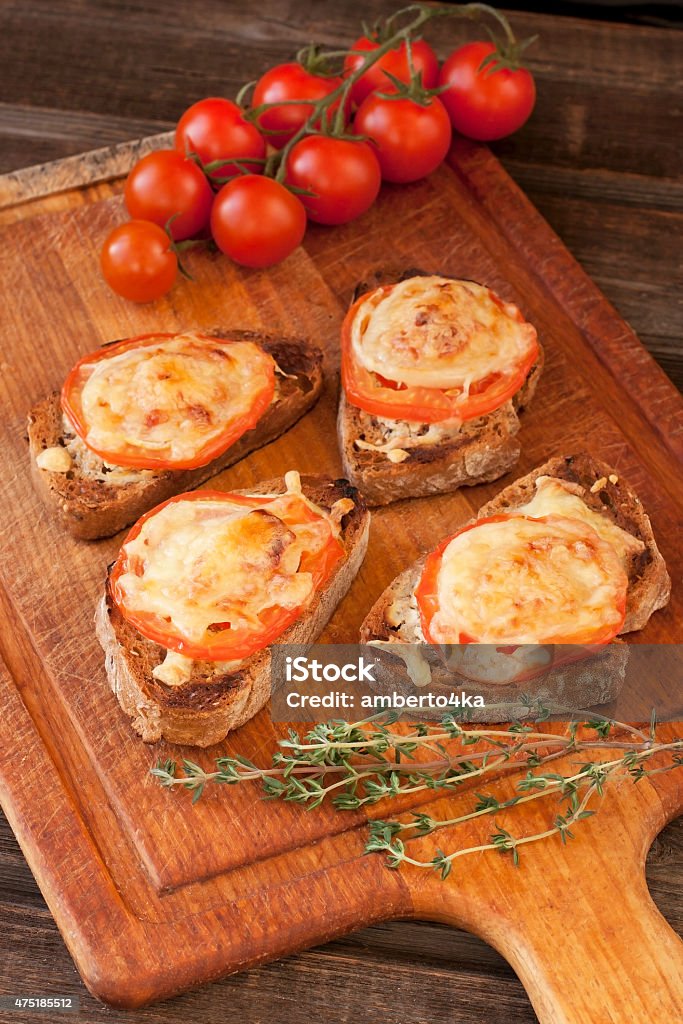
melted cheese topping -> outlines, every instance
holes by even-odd
[[[256,508],[210,498],[171,502],[144,522],[138,535],[124,545],[126,571],[118,578],[117,587],[127,611],[161,617],[190,643],[201,644],[211,627],[258,628],[260,613],[270,607],[295,608],[306,605],[315,591],[311,573],[298,571],[302,553],[320,551],[339,530],[337,509],[328,514],[297,492],[298,474],[287,474],[288,492]],[[304,503],[316,511],[318,519],[289,526],[284,520],[296,518],[296,506]],[[163,675],[176,676],[176,666]]]
[[[91,450],[74,431],[69,419],[63,414],[63,435],[65,439],[65,449],[73,463],[73,468],[85,477],[98,480],[111,486],[119,486],[131,483],[138,483],[143,480],[148,479],[153,475],[153,471],[120,466],[107,462]]]
[[[495,685],[506,685],[530,673],[537,673],[549,668],[553,660],[554,649],[551,645],[525,646],[501,650],[494,645],[480,644],[469,644],[449,647],[447,663],[448,668],[474,681]]]
[[[408,450],[422,446],[433,446],[445,440],[452,440],[458,436],[462,427],[462,420],[453,418],[430,424],[418,424],[400,420],[393,420],[378,416],[359,410],[359,419],[365,436],[354,439],[354,444],[358,449],[385,453],[390,461],[398,461],[391,455],[397,451],[403,453],[401,459],[410,455]]]
[[[496,373],[503,373],[527,357],[536,344],[536,332],[532,325],[526,323],[515,305],[501,302],[488,288],[474,283],[433,276],[411,278],[397,284],[390,291],[376,290],[359,306],[352,327],[351,341],[355,359],[367,370],[409,386],[444,389],[457,388],[468,394],[472,384]]]
[[[53,446],[43,450],[36,456],[36,464],[40,469],[52,472],[65,473],[69,472],[72,468],[73,464],[72,459],[69,453],[64,447],[58,446]]]
[[[443,552],[437,580],[438,609],[430,622],[430,634],[436,643],[459,643],[462,635],[490,644],[522,644],[568,642],[569,638],[593,636],[602,630],[619,629],[623,618],[623,606],[628,581],[616,550],[583,521],[552,515],[542,521],[511,516],[507,521],[484,522],[452,539]]]
[[[602,540],[611,545],[617,553],[624,568],[628,569],[632,557],[642,552],[646,548],[643,542],[618,526],[609,518],[590,508],[572,488],[570,483],[552,477],[544,476],[536,479],[536,491],[531,501],[513,510],[515,515],[527,515],[536,518],[554,514],[579,520],[591,526]],[[577,486],[578,491],[584,490]]]
[[[386,641],[376,640],[369,640],[367,645],[378,648],[398,657],[405,663],[406,671],[414,686],[423,687],[430,685],[432,681],[431,666],[424,656],[423,650],[419,645],[403,643],[395,640]]]
[[[152,669],[152,676],[159,681],[171,686],[179,686],[188,682],[191,678],[194,664],[193,660],[169,649],[166,653],[164,661]]]
[[[158,345],[133,347],[84,367],[89,375],[82,388],[81,407],[87,431],[83,439],[90,448],[102,452],[114,452],[129,448],[154,457],[156,453],[172,462],[191,459],[224,433],[228,423],[250,414],[255,394],[266,385],[274,370],[273,360],[257,345],[247,341],[230,342],[187,334],[159,339]]]
[[[152,674],[155,679],[169,686],[182,686],[191,680],[195,664],[193,659],[171,650],[167,650],[163,661],[152,669]],[[242,665],[244,661],[236,660],[229,662],[218,662],[212,663],[216,672],[222,672],[227,674],[237,672]]]

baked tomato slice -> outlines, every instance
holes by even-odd
[[[521,515],[497,515],[472,523],[446,539],[429,555],[415,592],[425,639],[432,644],[606,644],[618,634],[624,622],[628,580],[619,555],[588,523],[555,514],[537,518]]]
[[[110,464],[140,469],[175,470],[199,468],[214,460],[257,423],[272,401],[275,388],[275,364],[273,358],[254,342],[190,333],[179,334],[153,333],[105,346],[81,359],[70,372],[62,389],[61,402],[65,415],[87,447]]]
[[[196,660],[239,662],[276,640],[299,616],[345,554],[336,521],[300,494],[291,492],[276,496],[253,496],[205,490],[178,495],[145,514],[129,532],[110,575],[110,594],[125,619],[147,638],[170,650]]]
[[[348,399],[353,405],[377,416],[419,423],[435,423],[451,419],[464,421],[488,414],[501,406],[520,389],[540,354],[536,332],[513,304],[504,302],[487,287],[472,282],[436,277],[416,277],[391,285],[383,286],[363,295],[350,307],[342,327],[342,381]]]

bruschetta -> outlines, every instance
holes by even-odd
[[[496,479],[515,465],[521,451],[517,438],[520,411],[531,401],[542,370],[543,354],[536,331],[513,303],[501,300],[492,290],[475,282],[434,275],[417,274],[364,290],[351,305],[342,327],[342,388],[338,419],[338,436],[345,473],[371,505],[383,505],[401,498],[424,496]]]
[[[370,516],[358,492],[343,480],[302,478],[294,471],[247,491],[229,492],[200,490],[176,496],[143,516],[131,530],[107,575],[104,593],[96,611],[96,633],[104,650],[107,679],[120,704],[144,742],[167,741],[204,747],[215,744],[258,712],[270,696],[270,652],[272,643],[307,643],[316,639],[355,577],[366,551]]]
[[[588,647],[603,654],[606,673],[598,674],[598,690],[593,686],[593,704],[613,698],[614,665],[623,661],[615,643],[621,635],[644,628],[653,613],[668,603],[671,582],[648,517],[638,497],[619,474],[593,456],[584,453],[552,459],[508,487],[391,583],[364,619],[360,641],[376,643],[400,656],[402,645],[410,645],[411,675],[451,688],[459,679],[457,661],[471,645],[487,644],[490,651],[510,653],[517,647]],[[545,673],[544,692],[580,708],[579,697],[587,693],[585,683],[596,678],[567,668],[564,663]],[[488,686],[480,679],[478,690],[490,701],[513,701],[525,686],[522,677]],[[456,651],[446,661],[432,652],[452,645]],[[424,656],[432,663],[426,672]],[[532,651],[532,662],[542,656]]]
[[[44,503],[73,535],[85,540],[112,535],[170,496],[199,485],[289,429],[316,401],[322,388],[322,353],[308,342],[271,337],[254,331],[156,333],[112,343],[82,358],[69,373],[62,389],[40,402],[28,416],[28,434],[33,480]]]

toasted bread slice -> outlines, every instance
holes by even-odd
[[[517,463],[521,449],[516,436],[520,428],[519,414],[531,401],[543,369],[544,353],[539,342],[539,357],[516,395],[490,414],[463,423],[458,430],[444,430],[437,424],[431,426],[381,419],[352,405],[341,391],[337,423],[338,439],[345,475],[363,494],[368,504],[376,506],[385,505],[400,499],[427,496],[498,479]],[[396,274],[385,270],[376,272],[369,281],[355,286],[354,301],[363,293],[388,283],[428,275],[425,270],[409,269]]]
[[[482,507],[471,522],[514,509],[531,500],[539,476],[552,476],[580,487],[582,500],[592,509],[607,517],[641,543],[642,549],[631,558],[625,622],[621,633],[643,629],[653,612],[667,604],[672,588],[664,558],[659,554],[648,517],[634,491],[604,463],[585,453],[578,455],[554,458],[508,486],[495,498]],[[613,698],[625,675],[625,657],[621,643],[613,643],[591,662],[557,667],[545,675],[543,687],[556,701],[575,708],[587,707]],[[398,575],[371,609],[360,629],[361,644],[378,640],[394,644],[424,644],[419,612],[414,597],[425,561],[425,556]],[[488,704],[503,701],[514,702],[520,692],[519,685],[491,686],[477,683],[475,689]],[[458,676],[445,667],[437,655],[424,648],[434,685],[452,687],[458,684]],[[492,721],[497,719],[483,713],[474,716]]]
[[[206,747],[219,742],[231,731],[245,723],[263,707],[270,695],[270,647],[265,648],[244,661],[238,669],[228,671],[212,662],[193,662],[191,679],[179,685],[167,685],[153,676],[153,670],[165,660],[165,649],[141,635],[121,614],[111,598],[109,573],[104,594],[97,608],[95,618],[97,636],[104,650],[106,670],[109,683],[123,710],[132,720],[133,727],[146,743],[163,739],[175,743]],[[303,493],[322,508],[329,509],[339,498],[352,497],[355,506],[341,520],[341,537],[346,555],[337,565],[333,574],[303,613],[279,638],[278,643],[308,643],[317,638],[357,574],[367,548],[370,514],[356,490],[344,480],[331,481],[320,478],[302,477]],[[286,490],[282,479],[264,482],[240,494],[278,494]]]
[[[425,436],[416,435],[412,444],[401,447],[403,461],[393,463],[390,452],[358,448],[356,442],[382,443],[386,436],[386,423],[350,404],[341,390],[337,424],[339,443],[344,471],[349,480],[360,490],[370,506],[382,506],[398,500],[451,492],[463,486],[470,486],[499,479],[518,462],[521,449],[516,436],[520,428],[518,414],[531,401],[542,370],[542,354],[520,391],[512,399],[490,414],[463,423],[458,432],[431,440],[425,426]],[[415,427],[396,420],[399,429]]]
[[[539,716],[540,705],[561,718],[569,713],[608,704],[618,698],[624,684],[628,664],[629,646],[621,640],[594,649],[583,659],[554,664],[521,681],[498,683],[472,679],[458,672],[441,657],[437,648],[394,643],[377,645],[393,656],[388,660],[383,658],[375,669],[375,692],[389,696],[396,692],[415,696],[415,680],[431,694],[448,698],[455,692],[483,699],[484,707],[462,702],[464,720],[479,722],[501,722]],[[419,718],[440,719],[454,707],[443,700],[441,705],[420,707]]]
[[[93,539],[112,535],[133,522],[144,512],[174,495],[196,487],[285,432],[314,405],[320,394],[322,386],[322,353],[316,346],[304,341],[270,337],[259,332],[230,330],[210,332],[237,340],[253,341],[270,353],[285,376],[278,374],[275,398],[257,424],[211,463],[193,470],[156,470],[111,469],[76,436],[63,416],[59,393],[53,394],[36,405],[28,415],[28,434],[32,473],[35,487],[43,501],[72,535],[80,539]],[[71,458],[71,467],[66,473],[40,468],[36,460],[42,451],[62,447]]]
[[[649,519],[639,499],[624,480],[616,475],[606,464],[585,453],[553,458],[527,475],[511,484],[485,505],[471,521],[513,510],[532,499],[537,477],[549,476],[578,485],[584,503],[642,542],[643,550],[632,557],[628,573],[629,581],[625,619],[621,634],[643,629],[653,612],[668,603],[671,584],[664,560],[658,549]],[[365,643],[375,640],[407,644],[424,643],[414,592],[420,579],[425,560],[424,556],[397,577],[383,593],[365,618],[361,628],[361,642]],[[620,654],[615,651],[622,644],[614,644],[605,650],[606,661],[599,661],[597,675],[594,667],[586,666],[585,674],[574,666],[561,666],[546,675],[544,684],[558,701],[584,707],[577,695],[586,695],[589,689],[594,698],[591,703],[603,702],[615,696],[612,688],[616,680],[623,678],[623,668],[619,663]],[[513,701],[520,689],[516,685],[488,688],[477,685],[477,692],[482,694],[487,703],[499,700]],[[435,658],[431,680],[437,685],[454,686],[454,675]]]
[[[585,452],[576,455],[552,458],[526,476],[515,481],[482,507],[471,522],[503,512],[511,511],[532,499],[537,477],[549,476],[578,485],[582,490],[581,499],[592,509],[601,513],[643,543],[645,549],[631,560],[625,622],[621,630],[622,634],[642,629],[654,611],[666,605],[670,597],[671,583],[664,560],[658,549],[649,519],[638,497],[623,479],[617,476],[606,464]],[[367,615],[361,627],[362,642],[372,639],[396,639],[406,642],[420,642],[421,638],[416,632],[417,615],[411,614],[410,599],[421,575],[425,557],[398,576],[384,592]]]

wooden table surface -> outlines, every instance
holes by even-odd
[[[680,239],[683,235],[683,192],[680,177],[682,39],[678,31],[526,14],[510,14],[518,36],[541,33],[528,57],[540,88],[537,109],[529,124],[515,137],[493,146],[503,163],[680,388],[683,384]],[[114,0],[2,0],[0,26],[0,173],[169,128],[186,105],[205,95],[233,95],[238,87],[313,38],[335,48],[354,39],[359,22],[393,6],[376,0],[260,1],[195,0],[190,5],[147,0],[124,4]],[[188,1022],[271,1021],[301,1024],[317,1016],[333,1024],[380,1019],[387,1024],[493,1024],[536,1020],[520,984],[504,960],[477,939],[433,923],[397,922],[371,928],[330,945],[210,986],[176,1000],[127,1015],[104,1008],[86,993],[4,817],[0,817],[0,994],[80,995],[82,1021]],[[648,879],[654,900],[674,928],[683,933],[683,818],[657,838],[648,860]],[[0,1011],[0,1022],[46,1021],[45,1015]],[[468,33],[454,23],[448,32],[454,42]]]

